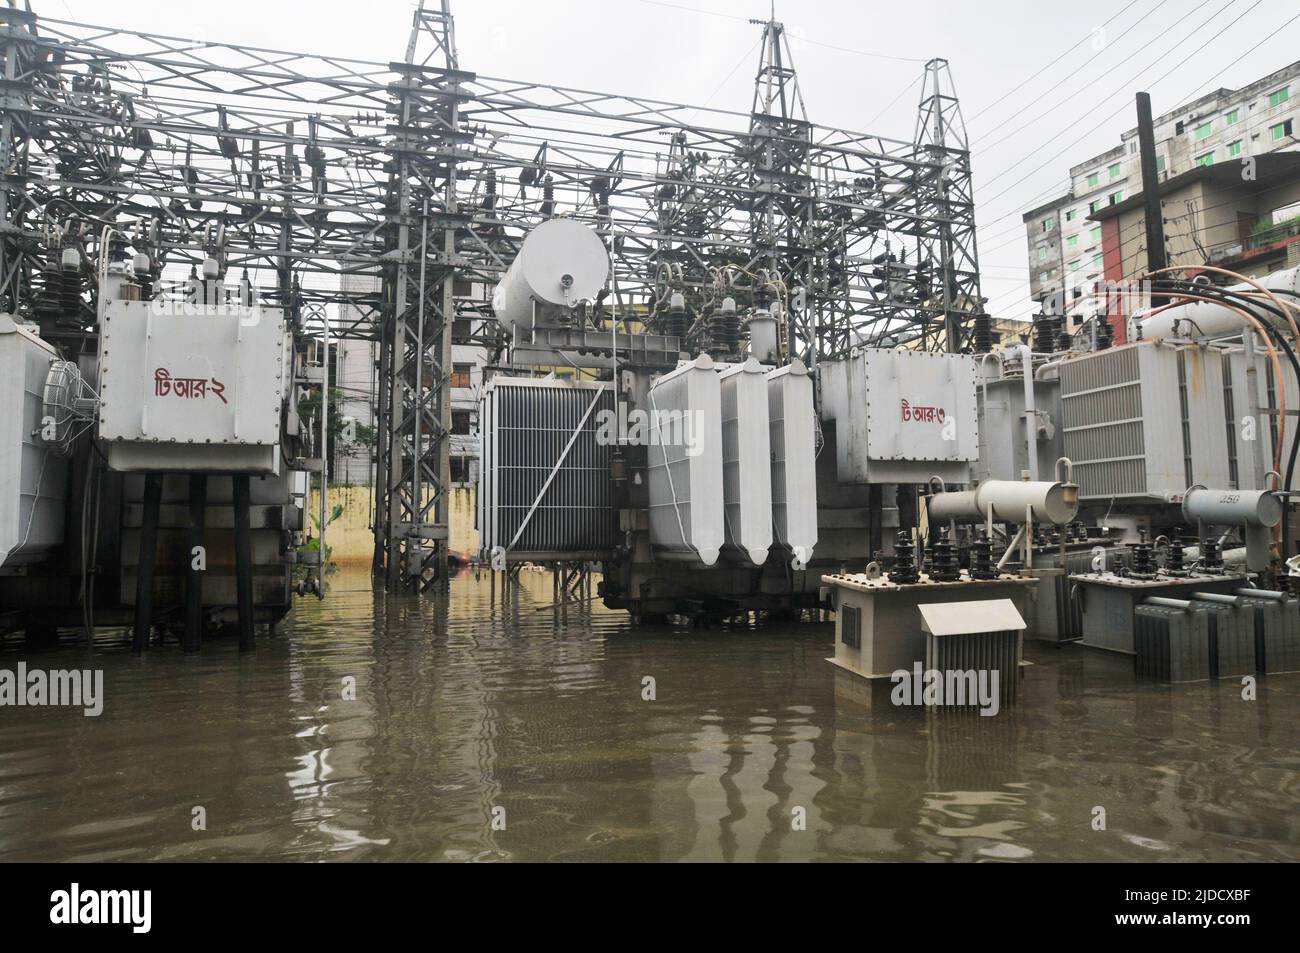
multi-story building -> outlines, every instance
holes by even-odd
[[[1028,241],[1031,297],[1047,311],[1070,314],[1072,330],[1097,312],[1097,303],[1088,293],[1106,274],[1102,223],[1095,217],[1102,209],[1122,203],[1142,191],[1137,128],[1123,132],[1119,145],[1070,168],[1071,188],[1067,193],[1023,215]],[[1273,152],[1300,148],[1300,61],[1238,89],[1221,88],[1156,117],[1153,122],[1158,176],[1162,182],[1195,168],[1246,160]],[[1271,215],[1271,208],[1255,214]]]

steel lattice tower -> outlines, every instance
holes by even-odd
[[[392,87],[395,120],[390,126],[390,179],[380,349],[374,567],[389,589],[421,590],[447,577],[450,404],[451,326],[455,312],[454,287],[457,227],[467,220],[460,215],[455,171],[473,134],[464,131],[461,108],[472,96],[462,88],[475,77],[459,70],[448,0],[441,0],[438,10],[417,9],[404,63],[391,65],[399,77]]]
[[[935,168],[919,171],[915,191],[924,213],[938,226],[917,237],[918,264],[929,263],[928,273],[938,285],[929,287],[929,295],[944,317],[942,346],[949,351],[960,352],[970,331],[968,318],[981,308],[972,178],[968,141],[948,62],[938,58],[927,61],[914,139],[916,159],[932,163]]]

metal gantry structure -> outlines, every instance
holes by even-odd
[[[967,343],[971,316],[981,308],[969,156],[946,62],[930,62],[913,142],[823,126],[808,120],[782,23],[766,20],[753,101],[749,113],[485,76],[461,69],[448,0],[418,6],[403,59],[387,63],[172,37],[43,17],[11,1],[0,9],[4,91],[0,95],[0,310],[31,315],[44,291],[41,276],[70,244],[89,262],[144,250],[177,279],[216,255],[229,275],[245,277],[267,304],[286,308],[302,334],[313,334],[326,308],[333,336],[376,343],[375,570],[389,588],[420,591],[446,578],[451,345],[472,342],[502,352],[505,334],[491,318],[490,289],[505,272],[529,230],[548,218],[567,215],[596,229],[611,250],[614,299],[596,308],[593,322],[636,319],[654,332],[667,284],[686,293],[697,311],[723,290],[741,300],[761,286],[781,288],[789,353],[812,365],[863,344],[959,348]],[[93,301],[85,301],[82,346],[94,340]]]

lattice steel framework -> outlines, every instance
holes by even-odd
[[[490,317],[489,288],[504,273],[528,230],[546,218],[565,214],[596,228],[610,244],[620,298],[655,326],[666,281],[685,292],[697,314],[718,292],[721,275],[743,306],[754,275],[776,275],[785,289],[791,350],[809,360],[832,357],[859,343],[919,343],[942,348],[936,328],[957,327],[979,299],[969,158],[946,68],[927,66],[927,92],[913,143],[821,126],[806,118],[781,24],[766,20],[753,105],[742,112],[481,76],[461,69],[447,4],[417,11],[404,59],[388,64],[171,37],[43,18],[12,6],[0,7],[0,159],[0,307],[30,314],[39,273],[62,245],[79,246],[90,263],[106,241],[113,257],[144,249],[179,278],[217,249],[232,276],[247,274],[267,303],[288,307],[305,332],[324,306],[336,335],[380,344],[375,567],[392,587],[422,588],[441,575],[445,546],[451,340],[500,347],[503,335]]]

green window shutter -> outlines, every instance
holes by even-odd
[[[1099,173],[1092,173],[1087,178],[1087,184],[1089,188],[1096,187],[1099,183]]]
[[[1196,128],[1195,133],[1196,141],[1202,141],[1208,138],[1213,133],[1213,126],[1212,121],[1201,125]]]
[[[1073,235],[1068,238],[1067,243],[1067,248],[1071,250],[1076,249],[1078,242],[1078,235]]]
[[[1196,157],[1195,162],[1196,166],[1206,167],[1212,165],[1214,160],[1214,152],[1209,152]]]
[[[1122,171],[1122,167],[1120,163],[1114,163],[1109,168],[1109,177],[1112,179],[1120,177]]]
[[[1239,110],[1235,109],[1226,114],[1226,124],[1231,125],[1237,123],[1239,120]]]
[[[1093,244],[1101,241],[1102,230],[1100,226],[1099,226],[1092,229],[1090,239]]]
[[[1229,144],[1228,149],[1228,155],[1231,157],[1235,157],[1241,154],[1242,150],[1242,142],[1240,139]]]
[[[1269,99],[1269,107],[1275,107],[1289,100],[1289,89],[1285,87],[1270,94]]]

